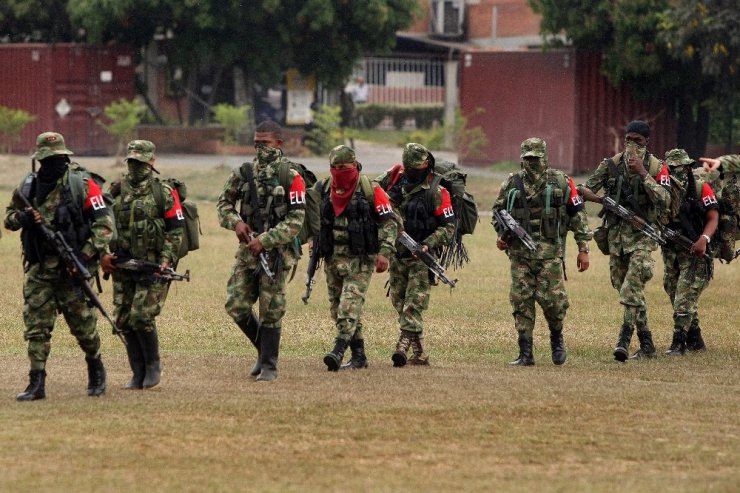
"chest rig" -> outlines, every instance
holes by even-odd
[[[135,258],[155,258],[164,246],[165,230],[164,214],[154,196],[154,186],[161,186],[154,178],[135,188],[125,178],[121,184],[121,193],[115,198],[114,207],[118,237],[112,245],[112,250],[129,252]]]
[[[616,203],[628,208],[644,219],[649,223],[655,223],[658,219],[658,213],[655,206],[649,198],[644,188],[642,179],[639,175],[628,173],[624,161],[623,154],[619,154],[606,160],[609,171],[609,176],[605,189],[608,196],[613,199]],[[659,162],[652,159],[650,154],[646,153],[643,163],[649,175],[655,177],[659,172]]]
[[[524,184],[522,173],[518,173],[513,176],[512,181],[514,186],[509,189],[506,196],[506,209],[529,233],[548,240],[561,241],[565,238],[569,221],[569,216],[566,209],[567,201],[570,195],[570,187],[564,175],[548,168],[542,178],[542,182],[535,185],[531,188],[529,197]]]
[[[320,242],[321,256],[328,259],[334,252],[334,245],[348,245],[351,254],[360,256],[373,255],[379,253],[378,230],[377,222],[373,216],[374,201],[370,202],[373,196],[370,184],[366,177],[361,176],[352,198],[340,217],[346,222],[346,226],[336,224],[336,219],[330,196],[330,188],[328,179],[324,184],[322,191]]]
[[[240,170],[244,183],[241,188],[240,199],[240,215],[243,221],[250,225],[257,233],[261,233],[275,226],[288,215],[288,203],[286,199],[286,192],[285,185],[280,183],[279,175],[277,167],[266,166],[255,175],[255,166],[250,163],[245,163]]]

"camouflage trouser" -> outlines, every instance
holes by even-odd
[[[167,296],[169,287],[168,283],[153,282],[145,276],[121,272],[114,274],[113,290],[114,318],[118,327],[124,332],[133,331],[152,331],[156,329],[155,319],[161,312]]]
[[[610,255],[610,275],[612,286],[619,291],[619,301],[624,307],[623,323],[641,330],[647,328],[647,306],[644,293],[645,284],[652,278],[653,274],[654,261],[651,255],[651,251],[647,249],[639,249],[630,253],[619,255]]]
[[[707,264],[704,260],[683,252],[678,253],[665,248],[662,253],[664,264],[664,274],[663,281],[664,289],[668,295],[673,306],[674,331],[681,331],[686,333],[691,326],[698,326],[699,322],[698,313],[698,301],[701,294],[708,284]]]
[[[227,300],[225,306],[227,312],[237,323],[247,320],[255,303],[259,300],[259,318],[261,325],[267,328],[279,328],[283,317],[286,311],[286,281],[288,270],[287,266],[275,273],[276,278],[273,283],[260,267],[258,261],[241,246],[227,284]]]
[[[556,329],[561,329],[569,304],[565,287],[562,262],[560,258],[548,259],[529,259],[517,256],[511,256],[511,275],[510,302],[512,306],[516,330],[532,337],[535,321],[535,301],[541,306],[549,326]]]
[[[100,338],[96,327],[97,319],[96,309],[89,306],[80,287],[75,285],[56,261],[47,258],[47,264],[43,273],[39,273],[39,264],[32,265],[27,273],[24,288],[24,302],[23,315],[25,327],[24,339],[28,341],[28,353],[32,369],[44,369],[51,349],[51,335],[58,312],[62,313],[71,331],[81,348],[89,358],[96,358],[100,353]]]
[[[365,260],[359,257],[335,257],[325,262],[325,272],[326,276],[331,315],[336,324],[337,332],[337,337],[347,341],[363,339],[361,315],[367,290],[369,286],[374,266],[373,256]]]
[[[417,259],[399,259],[394,256],[390,263],[390,295],[394,307],[399,314],[399,328],[403,331],[422,334],[423,330],[422,312],[428,308],[431,289],[428,269],[422,261]]]

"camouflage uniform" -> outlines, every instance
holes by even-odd
[[[66,164],[72,152],[66,149],[62,135],[47,131],[37,137],[37,150],[33,156],[43,163],[37,177],[30,174],[14,192],[14,196],[6,210],[5,227],[14,231],[22,229],[26,277],[24,288],[24,304],[23,315],[25,327],[24,337],[28,342],[28,354],[31,364],[31,386],[18,396],[19,401],[45,398],[45,367],[51,348],[51,335],[57,315],[60,311],[81,348],[85,352],[89,376],[88,395],[101,395],[105,390],[105,372],[100,355],[100,339],[96,326],[97,310],[88,305],[82,290],[69,276],[66,267],[51,246],[44,244],[34,225],[33,217],[15,194],[23,193],[40,213],[45,224],[61,232],[80,258],[87,263],[88,271],[95,273],[99,256],[107,251],[115,227],[107,211],[100,187],[88,172],[75,163]],[[81,224],[63,220],[65,210],[75,216],[74,210],[79,211]],[[73,179],[83,184],[82,196],[75,198]],[[57,171],[48,182],[45,175],[54,166]],[[85,239],[78,236],[89,226],[89,230]],[[70,226],[77,231],[70,234]]]
[[[258,238],[270,260],[271,268],[275,275],[275,282],[271,281],[260,266],[259,258],[251,253],[245,242],[240,242],[227,286],[226,310],[258,350],[258,363],[251,372],[260,380],[270,380],[275,378],[282,319],[286,310],[286,285],[287,273],[297,262],[300,257],[300,246],[297,238],[304,221],[306,201],[305,185],[299,173],[293,169],[289,170],[290,186],[279,183],[279,171],[281,164],[287,166],[291,165],[279,149],[269,148],[268,155],[245,164],[229,177],[218,200],[217,208],[221,226],[233,231],[241,220],[249,225],[252,231],[259,233]],[[256,190],[258,207],[263,208],[268,203],[273,204],[265,232],[256,224],[251,207],[250,186],[243,172],[249,165],[252,169]],[[253,305],[259,300],[259,321],[253,314]],[[241,203],[241,210],[237,208],[237,203]]]
[[[739,227],[740,221],[740,154],[722,156],[719,158],[721,165],[716,187],[714,182],[710,182],[716,192],[720,206],[720,219],[715,250],[716,255],[724,261],[729,262],[737,256],[736,242],[740,235]]]
[[[323,359],[330,371],[339,369],[347,345],[352,350],[352,360],[341,368],[363,368],[367,366],[364,348],[363,326],[361,316],[366,294],[375,265],[376,253],[388,259],[395,253],[395,243],[399,226],[388,197],[381,187],[374,185],[357,171],[357,180],[353,191],[346,190],[346,195],[352,194],[346,207],[337,217],[331,200],[331,179],[319,182],[314,186],[322,198],[321,212],[323,228],[319,243],[320,255],[325,259],[324,268],[326,276],[331,315],[336,324],[337,332],[334,350]],[[355,153],[350,147],[338,146],[330,152],[330,165],[356,163]],[[368,245],[365,234],[372,234],[378,238],[374,245]],[[360,247],[354,247],[350,231],[363,237],[356,238],[354,244],[361,243]],[[372,193],[371,198],[365,195],[366,191]]]
[[[701,350],[705,348],[699,324],[698,309],[698,300],[703,290],[707,287],[713,270],[712,261],[696,257],[684,248],[669,241],[662,249],[664,268],[663,286],[673,305],[673,343],[667,353],[673,355],[683,354],[687,348],[691,350]],[[697,241],[705,229],[706,221],[709,211],[719,209],[719,204],[710,185],[696,176],[690,167],[694,162],[683,149],[674,149],[667,152],[665,157],[673,179],[673,186],[678,188],[680,199],[680,207],[678,215],[667,226],[673,230],[679,232],[693,242]],[[694,196],[689,196],[690,191]]]
[[[535,301],[541,305],[550,330],[553,361],[557,364],[563,364],[566,358],[562,334],[563,322],[569,304],[564,282],[564,250],[567,231],[572,230],[580,252],[588,253],[588,243],[593,235],[588,227],[586,213],[573,181],[561,171],[547,167],[546,143],[543,139],[533,138],[524,141],[521,146],[521,158],[539,158],[541,169],[539,173],[533,174],[526,170],[513,174],[505,181],[493,206],[494,210],[506,209],[529,232],[537,246],[537,251],[531,251],[517,238],[506,238],[508,256],[511,262],[511,278],[510,298],[520,347],[520,357],[515,364],[527,366],[534,363],[532,352],[532,343],[535,320]],[[519,187],[519,182],[524,190],[523,195]]]
[[[395,183],[391,184],[389,196],[394,209],[402,218],[406,232],[417,242],[428,246],[430,251],[434,251],[448,242],[454,232],[454,214],[449,193],[446,188],[440,186],[434,191],[433,204],[427,202],[431,179],[431,174],[424,175],[422,165],[426,162],[433,162],[433,157],[423,145],[410,143],[405,146],[403,153],[403,170],[397,174]],[[422,314],[429,306],[431,287],[430,271],[422,261],[413,257],[405,247],[398,245],[396,255],[391,259],[389,280],[390,284],[390,296],[394,307],[399,315],[400,336],[393,357],[394,366],[405,366],[407,352],[410,346],[414,354],[409,362],[415,365],[428,365],[428,357],[423,346],[423,323]],[[423,176],[420,181],[410,176],[421,172]],[[378,177],[379,182],[384,178]]]
[[[612,285],[619,293],[619,301],[624,306],[623,321],[614,358],[624,362],[628,356],[629,343],[634,329],[637,328],[638,336],[647,348],[652,346],[651,334],[648,327],[647,307],[644,294],[644,286],[653,276],[654,261],[650,253],[658,248],[657,242],[614,214],[607,212],[603,226],[607,228],[610,260],[610,277]],[[643,164],[648,173],[643,181],[638,174],[630,174],[623,157],[625,153],[619,153],[609,159],[603,160],[584,185],[595,193],[602,189],[619,204],[631,210],[635,207],[624,198],[624,189],[630,190],[638,204],[646,215],[643,219],[655,226],[661,218],[665,217],[670,204],[670,181],[667,168],[660,160],[645,152]]]
[[[177,191],[152,176],[155,146],[151,141],[135,140],[129,143],[127,157],[129,171],[118,186],[113,187],[117,196],[113,207],[118,235],[110,247],[117,254],[176,267],[178,259],[178,250],[184,234],[184,218]],[[133,375],[132,380],[123,388],[132,389],[151,388],[159,383],[160,369],[159,344],[155,318],[160,314],[167,296],[169,285],[148,274],[116,269],[113,274],[113,299],[117,326],[121,329],[127,342],[127,352]]]

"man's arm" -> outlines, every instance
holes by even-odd
[[[241,189],[244,183],[235,170],[226,182],[218,199],[217,208],[220,226],[226,229],[234,231],[238,222],[243,222],[236,205],[240,198]]]
[[[426,238],[422,243],[432,249],[438,245],[443,245],[448,242],[454,233],[454,214],[449,193],[446,188],[440,186],[437,191],[435,199],[436,210],[433,213],[437,221],[438,226],[435,231]]]
[[[112,239],[115,226],[113,220],[112,215],[108,213],[108,209],[103,198],[102,191],[100,187],[93,178],[89,178],[86,183],[85,189],[86,193],[86,197],[83,207],[83,213],[91,222],[91,235],[82,247],[80,251],[84,258],[88,259],[98,256],[102,257],[105,254],[109,252],[109,244]]]
[[[164,218],[165,222],[164,242],[159,261],[160,265],[173,265],[178,259],[177,255],[185,232],[185,222],[184,215],[177,190],[164,185],[163,188],[163,193],[165,200],[164,208],[165,210]]]

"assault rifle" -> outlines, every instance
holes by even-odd
[[[666,240],[662,237],[661,237],[658,231],[641,217],[634,212],[616,203],[611,197],[606,196],[600,199],[605,210],[613,213],[631,225],[636,229],[653,239],[661,245],[666,245]],[[603,215],[601,212],[599,215]]]
[[[176,272],[173,268],[169,267],[162,269],[160,264],[146,260],[134,258],[126,255],[116,254],[116,259],[112,262],[118,268],[134,272],[144,273],[153,276],[157,274],[156,278],[166,281],[185,281],[190,282],[191,277],[188,269],[184,274]]]
[[[309,259],[307,271],[306,292],[301,298],[305,305],[307,304],[312,292],[315,281],[314,277],[320,261],[319,244],[317,239],[314,239]]]
[[[453,288],[456,286],[457,279],[451,280],[444,274],[445,270],[439,262],[429,253],[423,250],[421,245],[414,240],[404,230],[399,237],[398,241],[425,264],[430,271],[443,282],[449,285]]]
[[[494,227],[499,234],[509,236],[513,235],[520,239],[525,246],[525,247],[534,252],[537,248],[536,244],[531,236],[527,232],[505,209],[498,210],[493,210]]]
[[[122,332],[117,326],[102,304],[99,298],[92,288],[91,283],[93,277],[84,264],[77,256],[74,251],[67,242],[61,233],[50,228],[44,221],[34,224],[41,234],[46,243],[54,249],[66,267],[68,272],[81,288],[90,305],[94,306],[108,321],[111,325],[113,330],[113,334],[119,337],[125,346],[126,344]],[[20,199],[27,208],[35,209],[28,199],[21,193],[14,194]]]
[[[678,231],[673,230],[667,227],[663,227],[663,234],[667,240],[668,240],[687,251],[691,252],[694,242],[687,237],[683,235]],[[711,262],[714,259],[710,253],[708,248],[702,257],[706,260]]]

